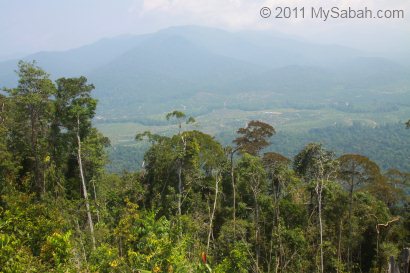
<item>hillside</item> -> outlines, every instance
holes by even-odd
[[[357,97],[366,98],[364,104],[374,100],[383,101],[393,95],[393,103],[410,103],[394,96],[398,93],[408,94],[410,82],[410,71],[407,67],[380,56],[373,56],[365,52],[335,45],[325,45],[308,43],[296,37],[291,37],[280,34],[254,31],[232,32],[209,28],[193,26],[189,27],[174,27],[151,34],[104,39],[90,45],[62,52],[44,52],[28,56],[24,60],[35,60],[54,77],[84,75],[97,86],[95,95],[100,101],[98,112],[99,118],[105,120],[134,120],[143,116],[167,112],[183,105],[188,113],[195,114],[198,107],[204,107],[209,111],[222,107],[215,105],[207,105],[200,101],[196,100],[197,94],[206,93],[225,102],[225,106],[236,108],[228,102],[236,99],[241,107],[249,102],[240,99],[240,94],[256,94],[261,93],[280,94],[265,102],[285,106],[290,100],[294,103],[308,103],[310,99],[323,104],[329,104],[352,99],[352,92]],[[16,77],[14,73],[17,61],[0,62],[0,85],[9,87],[15,85]]]
[[[27,56],[26,60],[34,59],[51,74],[51,78],[85,75],[96,88],[94,95],[99,102],[94,123],[109,137],[114,146],[120,145],[119,150],[130,145],[136,133],[146,130],[168,134],[174,133],[172,125],[163,118],[164,114],[175,109],[180,109],[197,118],[200,128],[213,135],[233,135],[236,129],[251,119],[265,120],[291,139],[299,139],[312,129],[331,128],[335,124],[349,126],[355,122],[371,127],[401,123],[410,116],[410,70],[406,66],[383,57],[350,48],[334,45],[311,44],[299,38],[272,32],[258,31],[229,32],[218,29],[194,26],[170,27],[151,34],[118,37],[101,40],[89,45],[62,52],[43,52]],[[16,60],[0,63],[0,86],[12,87],[16,81]],[[381,156],[379,162],[385,167],[390,167],[389,156],[382,152],[376,153],[369,148],[356,147],[355,151],[368,155]],[[347,151],[350,144],[332,139],[328,144],[335,150]],[[302,137],[302,143],[324,139]],[[137,150],[138,159],[140,162],[144,150]],[[282,151],[289,156],[296,151],[293,147],[292,152]],[[397,145],[387,143],[387,150]],[[112,160],[121,159],[113,153]],[[407,166],[397,163],[402,168],[408,170]],[[408,156],[406,152],[400,158]]]
[[[0,98],[0,270],[5,273],[26,272],[205,272],[232,273],[269,272],[275,267],[282,272],[316,272],[320,265],[323,269],[319,272],[385,272],[389,267],[389,258],[398,256],[403,247],[409,246],[409,173],[402,170],[408,168],[409,132],[403,124],[370,127],[355,123],[350,126],[336,126],[295,134],[276,132],[272,121],[284,119],[276,116],[306,115],[320,122],[320,112],[266,112],[263,120],[254,119],[240,126],[240,115],[249,113],[225,111],[225,119],[221,112],[212,112],[213,120],[230,122],[239,129],[235,134],[214,136],[203,131],[193,118],[180,111],[173,111],[167,115],[168,131],[133,132],[134,145],[109,147],[111,142],[92,124],[98,102],[90,95],[94,87],[85,77],[51,80],[46,72],[30,63],[21,62],[19,66],[19,85]],[[115,172],[107,172],[107,148],[117,152],[117,165],[110,164]],[[130,163],[141,165],[139,170],[124,170]],[[164,125],[156,125],[158,130],[164,129]],[[324,259],[317,259],[319,250]],[[305,143],[318,140],[324,143]],[[345,149],[337,149],[341,142]]]

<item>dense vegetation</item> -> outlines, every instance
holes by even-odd
[[[269,138],[276,133],[273,127],[264,122],[252,121],[238,130],[232,145],[224,147],[211,136],[196,130],[186,130],[186,124],[196,121],[179,111],[170,112],[165,118],[177,121],[177,133],[169,137],[147,132],[136,134],[136,140],[149,145],[140,172],[118,174],[105,172],[107,139],[91,126],[97,103],[91,96],[93,86],[84,78],[62,78],[52,83],[47,74],[34,64],[21,62],[19,66],[19,85],[0,97],[0,272],[302,272],[385,272],[389,256],[396,256],[402,248],[410,246],[410,215],[408,194],[409,174],[393,169],[383,172],[376,163],[361,154],[347,154],[337,157],[320,144],[311,143],[302,148],[292,160],[276,152],[262,153],[270,145]]]
[[[321,128],[311,129],[307,131],[296,132],[292,131],[279,131],[270,139],[271,145],[265,149],[265,152],[274,151],[290,158],[294,157],[307,143],[316,142],[321,143],[327,148],[335,152],[337,156],[347,153],[352,153],[365,155],[374,161],[385,171],[392,168],[396,168],[405,172],[410,172],[410,132],[402,123],[381,125],[376,127],[372,127],[356,122],[350,126],[342,125],[329,126]],[[139,170],[143,161],[144,152],[148,149],[148,146],[142,143],[125,143],[123,144],[114,144],[108,149],[109,161],[106,169],[110,172],[120,172],[124,170],[132,171]],[[224,145],[229,145],[236,136],[229,131],[224,131],[215,135],[215,139]]]

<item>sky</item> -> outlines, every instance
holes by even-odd
[[[128,34],[139,34],[153,32],[167,27],[183,25],[199,25],[226,29],[231,31],[252,30],[275,31],[299,37],[306,40],[315,42],[337,44],[376,51],[407,52],[405,48],[410,48],[410,0],[277,0],[273,1],[259,0],[0,0],[0,60],[17,57],[41,51],[66,50],[94,42],[100,39]],[[346,19],[325,21],[308,19],[263,19],[260,15],[261,7],[270,7],[273,11],[277,7],[304,7],[309,11],[312,6],[327,8],[336,7],[357,9],[367,7],[371,9],[403,9],[405,15],[405,19],[372,19],[364,20]]]

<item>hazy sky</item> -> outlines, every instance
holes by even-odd
[[[18,57],[27,53],[50,50],[62,50],[80,46],[103,38],[127,34],[136,34],[150,32],[171,26],[182,25],[202,25],[222,28],[234,31],[252,29],[269,29],[303,37],[308,40],[347,45],[359,48],[369,48],[373,50],[385,50],[400,51],[410,47],[410,0],[278,0],[274,1],[254,0],[0,0],[0,59],[11,57]],[[260,9],[265,6],[273,8],[278,6],[301,7],[321,6],[328,8],[333,6],[359,8],[367,7],[377,9],[404,9],[406,18],[395,20],[335,20],[324,22],[319,20],[273,19],[262,19],[259,14]]]

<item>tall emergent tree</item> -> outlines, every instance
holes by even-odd
[[[11,89],[6,89],[13,103],[14,111],[12,130],[15,148],[25,159],[23,163],[23,174],[32,173],[31,181],[32,181],[31,187],[38,196],[42,195],[46,189],[44,173],[45,173],[45,163],[47,156],[48,139],[50,130],[50,122],[53,112],[51,97],[56,93],[55,87],[48,74],[38,67],[35,62],[26,62],[20,61],[18,64],[18,73],[19,79],[17,88]]]
[[[276,133],[274,128],[270,125],[261,121],[252,120],[248,123],[246,127],[238,129],[237,132],[240,136],[236,138],[233,142],[237,145],[242,153],[247,153],[252,155],[257,156],[261,150],[268,146],[269,146],[269,138]]]
[[[254,156],[258,156],[261,150],[269,146],[269,138],[273,136],[276,132],[274,128],[270,125],[261,121],[251,120],[245,128],[240,128],[236,131],[240,136],[236,138],[233,142],[237,146],[234,148],[230,148],[231,174],[231,181],[233,193],[233,216],[234,234],[236,229],[236,190],[234,168],[234,164],[233,160],[236,152],[239,151],[242,153],[247,153]]]
[[[178,144],[178,148],[180,151],[178,156],[176,160],[177,162],[178,186],[178,214],[181,215],[182,213],[182,201],[184,189],[184,185],[182,177],[183,175],[183,168],[187,158],[188,153],[187,152],[187,138],[182,132],[181,134],[183,120],[187,124],[196,122],[194,121],[196,120],[192,117],[187,118],[185,113],[176,110],[171,112],[166,115],[166,119],[169,120],[174,117],[177,120],[178,124],[180,140]]]
[[[79,174],[81,181],[83,197],[84,197],[87,215],[92,241],[93,248],[95,249],[96,245],[94,233],[94,227],[91,212],[84,170],[82,151],[82,141],[89,136],[92,132],[91,120],[95,114],[96,105],[97,101],[91,97],[90,93],[94,88],[94,86],[87,83],[87,80],[84,76],[79,78],[62,78],[57,80],[57,86],[56,103],[58,110],[60,125],[67,129],[69,142],[75,147],[77,145],[77,161],[79,170]]]
[[[349,195],[349,213],[348,218],[349,228],[348,235],[347,256],[347,260],[348,270],[351,271],[352,261],[352,255],[351,250],[352,240],[351,242],[352,234],[352,222],[353,193],[355,188],[362,184],[367,184],[377,180],[381,176],[379,167],[372,161],[366,157],[361,155],[353,154],[345,154],[338,159],[340,166],[338,175],[340,179],[346,183],[348,187]]]
[[[255,247],[255,251],[254,272],[261,272],[261,246],[263,243],[261,239],[261,204],[262,195],[266,192],[267,183],[266,182],[266,175],[263,164],[261,159],[252,155],[245,153],[238,164],[239,174],[240,177],[238,186],[242,194],[241,198],[244,203],[249,205],[253,212],[253,218],[254,236],[253,236]]]
[[[277,238],[275,243],[271,238],[271,243],[270,252],[273,252],[274,244],[276,243],[276,249],[275,253],[276,263],[276,268],[278,268],[283,272],[285,264],[286,255],[284,254],[284,250],[283,241],[280,223],[281,217],[280,203],[282,200],[284,190],[286,186],[289,175],[289,166],[292,161],[282,155],[278,153],[273,152],[269,152],[264,154],[262,161],[267,174],[268,182],[268,189],[269,193],[273,196],[273,207],[274,211],[272,227],[272,234],[276,234]],[[270,257],[273,255],[271,253]]]
[[[179,134],[181,133],[183,121],[184,122],[187,124],[194,123],[195,121],[196,120],[192,117],[187,117],[185,113],[177,110],[174,110],[174,111],[167,114],[166,113],[166,118],[167,120],[174,119],[177,121],[179,130]]]
[[[306,146],[302,151],[295,156],[294,163],[294,168],[297,174],[303,177],[307,182],[311,181],[315,183],[315,190],[317,197],[318,218],[319,222],[320,256],[320,272],[324,273],[324,263],[323,240],[323,230],[322,207],[322,195],[325,184],[325,182],[330,180],[336,176],[338,166],[333,153],[324,149],[321,144],[311,143]]]

